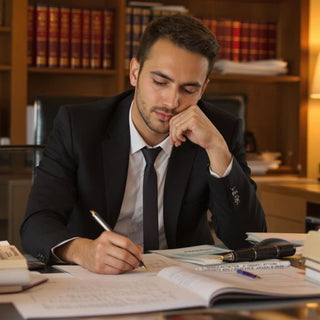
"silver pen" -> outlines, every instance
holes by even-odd
[[[90,210],[90,214],[91,213],[93,218],[102,226],[105,231],[112,232],[112,230],[111,228],[101,216],[95,211],[94,210]],[[144,261],[139,260],[139,266],[145,270],[146,271],[148,270],[143,262]]]

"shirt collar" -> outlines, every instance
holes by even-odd
[[[132,102],[131,105],[129,115],[129,119],[130,141],[130,154],[134,154],[136,152],[140,150],[145,146],[150,147],[144,140],[139,133],[135,127],[132,120]],[[170,139],[168,135],[162,142],[155,146],[153,147],[157,147],[159,146],[170,156],[172,150],[172,146],[170,143]]]

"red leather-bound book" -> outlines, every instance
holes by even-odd
[[[58,67],[59,51],[59,18],[59,9],[58,7],[50,6],[48,9],[49,20],[48,29],[48,67],[50,67],[54,68]]]
[[[81,52],[82,68],[89,68],[90,66],[90,25],[91,25],[90,21],[91,17],[90,10],[88,9],[83,9],[82,12],[82,33]]]
[[[114,11],[110,9],[105,9],[103,13],[103,34],[102,45],[103,49],[102,56],[102,67],[105,69],[111,69],[113,65],[114,40]]]
[[[217,30],[217,20],[215,19],[211,19],[210,22],[210,29],[212,33],[216,36]]]
[[[48,57],[48,6],[41,4],[37,4],[35,8],[36,23],[35,28],[35,36],[36,66],[39,67],[47,67]]]
[[[71,23],[71,27],[70,34],[71,32],[70,40],[71,38],[70,51],[70,67],[73,68],[80,68],[81,66],[81,45],[82,33],[81,35],[82,29],[82,14],[81,9],[77,8],[71,8],[71,17],[70,15]]]
[[[35,64],[35,22],[36,24],[35,17],[35,9],[34,5],[28,5],[27,22],[27,58],[28,66],[34,66]]]
[[[240,61],[244,62],[249,61],[249,31],[250,33],[249,26],[249,22],[247,21],[243,21],[241,22],[240,31]]]
[[[236,20],[232,21],[232,32],[231,49],[232,47],[231,55],[231,59],[234,61],[240,61],[240,36],[241,22]]]
[[[207,18],[202,18],[201,20],[204,25],[210,30],[211,19]]]
[[[259,26],[258,22],[252,21],[249,24],[249,61],[254,61],[259,59]]]
[[[91,54],[90,61],[90,67],[94,69],[98,69],[101,68],[102,64],[102,11],[93,9],[92,11],[91,9],[91,23],[90,44],[90,50]]]
[[[59,48],[59,66],[62,68],[66,68],[70,67],[70,12],[71,12],[70,8],[64,7],[60,7],[60,27]]]
[[[268,22],[267,25],[268,32],[267,33],[267,55],[268,59],[275,59],[277,56],[277,24],[273,22]]]

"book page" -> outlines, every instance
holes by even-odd
[[[241,275],[234,271],[227,272],[203,271],[188,270],[177,267],[163,269],[159,274],[159,276],[169,280],[174,283],[189,290],[195,291],[204,298],[212,301],[221,294],[232,293],[242,293],[260,295],[266,297],[288,297],[286,298],[320,296],[320,286],[305,280],[305,276],[302,270],[292,267],[283,269],[263,270],[255,270],[254,274],[260,275],[261,279],[254,279]]]
[[[103,276],[105,278],[81,280],[74,278],[51,278],[45,283],[24,292],[18,295],[10,295],[0,296],[0,302],[10,298],[24,318],[69,317],[121,314],[166,310],[170,310],[180,308],[184,308],[205,306],[206,302],[194,293],[179,287],[166,280],[161,278],[154,274],[147,274],[143,278],[139,275],[130,277],[121,275],[113,276]]]

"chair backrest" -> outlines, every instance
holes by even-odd
[[[35,117],[34,115],[35,123],[35,135],[34,144],[37,145],[43,145],[43,146],[47,143],[47,139],[52,129],[54,120],[60,107],[60,106],[70,104],[78,104],[96,101],[104,97],[70,96],[59,96],[61,97],[53,96],[38,96],[35,100],[34,104],[35,110]]]
[[[238,94],[234,95],[205,95],[203,99],[213,104],[214,106],[231,114],[242,120],[243,127],[243,131],[247,130],[246,129],[246,114],[247,110],[246,101],[246,96],[242,94]]]

